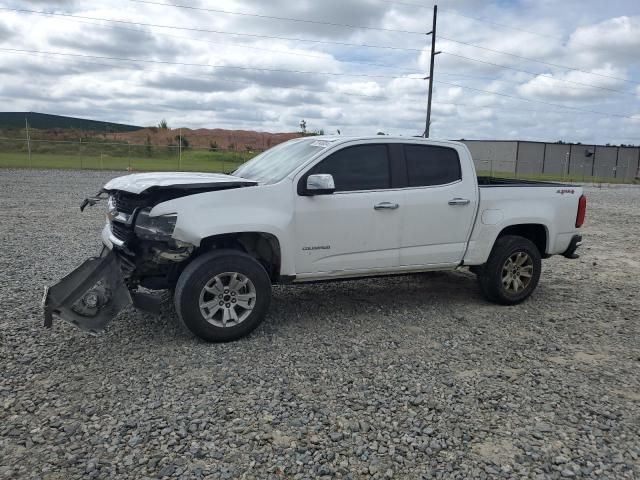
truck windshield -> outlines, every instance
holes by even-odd
[[[278,182],[284,178],[296,168],[330,145],[330,141],[306,138],[289,141],[276,146],[262,153],[239,167],[232,175],[247,179],[269,184]]]

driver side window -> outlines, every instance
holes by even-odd
[[[314,174],[332,174],[337,192],[386,189],[391,187],[390,164],[387,145],[383,144],[370,144],[368,145],[359,145],[345,148],[331,155],[312,168],[305,177]]]

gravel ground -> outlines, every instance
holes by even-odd
[[[499,307],[482,300],[473,277],[467,271],[319,285],[276,288],[269,318],[252,336],[231,344],[214,345],[202,343],[181,330],[170,309],[159,318],[129,310],[122,313],[102,336],[90,337],[59,320],[52,330],[43,330],[39,303],[43,285],[53,283],[99,249],[99,233],[104,217],[100,207],[80,215],[77,204],[115,174],[100,172],[32,171],[0,170],[0,478],[332,478],[640,478],[640,305],[639,286],[640,188],[589,189],[590,203],[582,258],[573,262],[559,257],[545,261],[542,282],[531,299],[519,307]]]

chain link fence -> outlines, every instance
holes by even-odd
[[[243,163],[260,153],[262,149],[229,150],[171,145],[133,144],[109,141],[80,141],[25,139],[0,137],[0,167],[88,169],[127,171],[195,171],[230,173]],[[621,183],[635,183],[640,175],[640,148],[574,144],[543,143],[541,142],[464,140],[472,154],[479,175],[538,180],[557,180],[570,182]]]
[[[178,145],[163,146],[147,144],[132,144],[121,142],[89,142],[58,140],[33,140],[6,138],[0,138],[0,167],[28,168],[52,168],[145,171],[203,171],[228,173],[233,171],[240,165],[258,154],[262,150],[250,150],[240,151],[211,148],[186,147]]]

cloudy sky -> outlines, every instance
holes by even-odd
[[[152,126],[165,117],[172,127],[237,128],[276,132],[296,130],[301,119],[306,119],[309,130],[324,129],[326,133],[369,134],[380,131],[405,135],[421,134],[424,128],[429,60],[432,4],[421,0],[270,0],[216,0],[8,1],[0,4],[0,98],[2,111],[33,111]],[[640,144],[640,3],[636,0],[444,0],[439,3],[437,51],[432,128],[433,137],[551,140]]]

